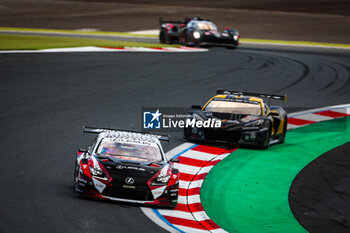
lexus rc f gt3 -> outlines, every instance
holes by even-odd
[[[283,143],[286,137],[287,125],[287,113],[281,106],[269,106],[264,100],[264,98],[276,100],[282,100],[286,101],[287,96],[255,93],[241,92],[226,90],[218,90],[216,95],[209,100],[203,107],[197,106],[192,106],[195,110],[189,112],[190,120],[194,119],[204,121],[209,119],[213,119],[221,121],[221,127],[215,128],[204,128],[188,127],[184,129],[184,139],[192,141],[203,141],[220,142],[244,145],[252,145],[263,148],[268,148],[269,145],[277,143]]]
[[[145,204],[173,207],[177,205],[179,185],[179,171],[173,167],[173,162],[177,162],[177,159],[167,160],[164,154],[160,140],[169,140],[169,136],[137,132],[112,129],[85,127],[84,132],[98,134],[91,146],[86,149],[80,149],[77,154],[74,176],[74,190],[77,197],[88,197],[127,202]]]
[[[160,32],[159,37],[160,43],[178,43],[183,44],[187,46],[223,46],[229,48],[235,48],[239,43],[239,34],[238,30],[226,28],[222,33],[218,31],[217,26],[211,21],[203,19],[199,17],[192,18],[194,19],[187,18],[183,21],[167,21],[160,19]]]

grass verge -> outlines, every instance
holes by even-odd
[[[290,209],[288,198],[290,187],[296,175],[307,165],[312,161],[328,151],[349,141],[350,133],[349,127],[350,123],[350,117],[347,117],[313,124],[288,131],[285,143],[272,146],[267,150],[238,149],[224,160],[216,165],[205,178],[200,194],[203,207],[212,220],[228,232],[261,233],[281,232],[286,233],[306,233],[305,229],[298,223]]]
[[[121,32],[116,32],[96,31],[87,31],[71,30],[51,29],[47,29],[29,28],[25,28],[5,27],[0,27],[0,30],[18,32],[34,32],[53,33],[58,33],[62,34],[65,33],[74,34],[99,35],[123,36],[140,37],[145,37],[156,38],[159,36],[157,35],[140,34],[136,34]]]
[[[134,42],[122,41],[115,41],[95,39],[76,38],[48,36],[19,35],[0,34],[0,50],[35,50],[53,48],[57,48],[80,47],[87,46],[110,47],[180,47],[178,46],[153,43]]]
[[[49,33],[56,34],[54,33],[61,34],[72,34],[95,35],[105,35],[115,36],[138,37],[143,37],[156,38],[159,36],[157,35],[140,34],[136,34],[121,32],[117,32],[95,31],[86,31],[72,30],[50,29],[27,28],[5,27],[0,27],[0,30],[7,31],[18,32]],[[315,42],[307,41],[300,41],[278,40],[263,39],[247,38],[241,38],[240,41],[242,44],[247,43],[257,43],[272,44],[279,45],[302,46],[329,47],[338,48],[350,48],[350,44],[330,43]]]
[[[316,42],[302,41],[298,41],[278,40],[260,39],[244,38],[239,41],[243,43],[241,44],[248,43],[262,43],[279,45],[304,46],[326,47],[331,47],[338,48],[336,47],[343,48],[350,48],[350,44],[344,44],[328,43]]]

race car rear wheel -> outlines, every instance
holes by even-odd
[[[160,43],[165,44],[166,42],[165,34],[164,30],[161,30],[160,34],[159,35],[159,39]]]

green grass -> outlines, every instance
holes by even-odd
[[[152,37],[150,38],[158,37],[158,35],[139,34],[135,34],[122,32],[116,32],[96,31],[86,31],[72,30],[52,29],[48,29],[28,28],[24,28],[6,27],[0,27],[0,30],[10,31],[25,32],[37,32],[56,33],[64,33],[81,34],[85,34],[104,35],[108,35],[123,36],[142,37]]]
[[[275,145],[266,150],[238,149],[212,169],[204,181],[200,194],[203,207],[211,219],[228,232],[233,233],[270,233],[274,232],[287,233],[305,233],[306,231],[294,217],[290,209],[288,199],[289,190],[295,177],[307,164],[328,151],[349,141],[350,135],[350,117],[317,123],[288,131],[286,140],[284,144]]]
[[[115,41],[95,39],[73,38],[66,37],[44,36],[22,35],[18,35],[0,34],[0,50],[34,50],[52,48],[58,48],[77,47],[88,46],[111,47],[180,47],[178,46],[168,45],[153,43],[132,42],[122,41]]]
[[[107,35],[139,37],[144,37],[157,38],[159,35],[150,35],[136,34],[121,32],[116,32],[96,31],[88,32],[84,31],[72,30],[50,29],[27,28],[5,27],[0,27],[0,30],[10,31],[27,32],[34,32],[57,33],[68,33],[75,34],[98,35]],[[350,48],[350,44],[325,43],[320,42],[300,41],[278,40],[263,39],[245,38],[241,38],[240,41],[242,44],[247,43],[267,43],[272,44],[289,45],[293,45],[316,46],[337,47],[344,48]]]
[[[278,40],[260,39],[244,38],[240,39],[240,41],[244,44],[245,43],[267,43],[271,44],[290,45],[297,45],[310,46],[337,47],[350,48],[350,44],[345,44],[327,43],[318,42],[300,41]]]

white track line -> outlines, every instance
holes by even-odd
[[[88,52],[163,52],[161,53],[168,52],[207,52],[208,50],[209,49],[197,48],[180,47],[168,48],[157,48],[135,47],[113,48],[107,48],[91,46],[86,46],[84,47],[62,48],[47,49],[35,50],[8,50],[0,51],[0,53],[55,53]]]

